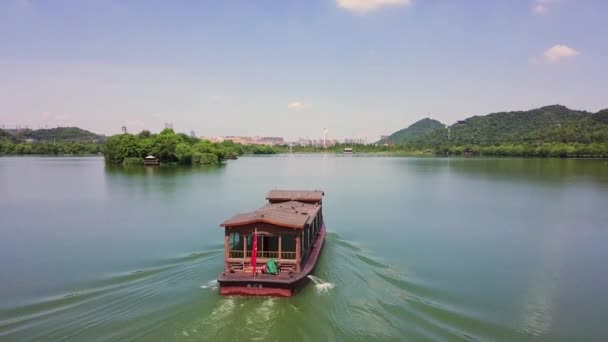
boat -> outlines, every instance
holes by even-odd
[[[345,149],[344,147],[343,153],[346,154],[352,154],[353,152],[353,148],[346,147]]]
[[[324,192],[320,190],[305,191],[283,190],[270,190],[266,197],[267,204],[256,210],[251,212],[237,214],[222,222],[220,226],[224,228],[224,270],[218,277],[219,291],[221,295],[267,296],[288,297],[293,296],[307,282],[317,263],[325,240],[326,232],[322,209],[322,199]]]

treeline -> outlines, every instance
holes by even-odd
[[[433,153],[430,151],[425,151],[406,145],[394,145],[372,144],[344,144],[340,143],[324,148],[321,146],[300,146],[298,145],[292,146],[291,151],[295,153],[315,153],[320,152],[339,153],[343,153],[344,148],[352,148],[355,153],[405,153],[410,154]],[[289,147],[281,147],[281,152],[285,152],[289,151]]]
[[[98,143],[66,142],[49,143],[47,142],[32,142],[14,141],[7,139],[0,139],[0,154],[5,155],[77,155],[97,154],[102,152],[102,145]]]
[[[177,134],[171,129],[165,129],[158,134],[152,134],[148,131],[143,131],[138,134],[121,134],[112,136],[108,138],[104,147],[105,162],[112,165],[121,165],[130,166],[143,164],[143,158],[149,155],[155,156],[163,164],[199,165],[204,164],[210,165],[218,164],[227,159],[234,159],[243,154],[276,154],[278,150],[268,146],[252,145],[243,145],[228,141],[217,143],[194,138],[182,133]]]
[[[22,140],[31,139],[35,141],[45,142],[101,142],[105,140],[105,136],[99,135],[89,131],[76,127],[56,127],[58,128],[42,129],[33,130],[29,129],[17,131],[15,133],[15,138]]]
[[[441,147],[434,151],[439,154],[466,155],[468,154],[477,155],[508,156],[541,157],[608,157],[608,143],[593,143],[589,144],[575,143],[545,143],[541,144],[504,144],[488,146],[478,146],[474,145]]]
[[[526,144],[502,144],[486,146],[472,145],[445,145],[427,148],[406,144],[389,146],[377,144],[372,145],[350,144],[338,144],[327,148],[312,146],[293,146],[292,151],[296,153],[315,153],[319,152],[342,153],[345,147],[351,147],[355,153],[389,153],[413,155],[463,155],[508,156],[535,157],[608,157],[608,143],[592,143],[588,144],[580,143],[558,143]]]

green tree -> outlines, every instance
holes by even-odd
[[[152,153],[163,163],[174,163],[178,161],[176,154],[176,147],[180,140],[177,136],[172,129],[164,129],[161,133],[154,137],[154,140]]]
[[[140,157],[140,153],[137,140],[135,136],[131,134],[122,134],[118,135],[115,135],[107,139],[106,143],[104,147],[104,154],[107,163],[115,165],[122,165],[125,158],[134,157]]]
[[[195,165],[212,165],[219,164],[219,159],[216,154],[210,153],[203,153],[196,151],[195,150],[192,154],[192,163]]]
[[[176,156],[179,163],[184,165],[188,165],[192,164],[192,156],[193,154],[191,146],[185,143],[181,142],[176,147]]]
[[[150,131],[148,130],[143,130],[138,134],[138,138],[149,138],[151,135]]]

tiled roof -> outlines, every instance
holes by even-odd
[[[248,225],[259,223],[265,223],[295,229],[302,229],[314,219],[320,209],[320,205],[305,203],[297,201],[289,201],[280,203],[268,204],[252,212],[238,214],[221,223],[221,227],[230,227]]]
[[[285,190],[272,190],[267,194],[266,199],[271,202],[284,201],[290,201],[313,202],[321,202],[324,192],[320,190],[305,191]]]

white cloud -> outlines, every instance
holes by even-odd
[[[549,6],[555,1],[553,0],[533,0],[532,7],[532,12],[536,14],[541,15],[547,12],[549,8]]]
[[[291,110],[298,110],[304,108],[304,104],[302,102],[298,101],[292,101],[288,103],[287,108]]]
[[[362,14],[377,10],[383,7],[390,6],[395,6],[400,5],[405,6],[411,4],[412,0],[336,0],[338,6],[346,10]]]
[[[545,60],[552,63],[557,62],[565,58],[572,58],[580,55],[580,52],[572,48],[565,45],[560,44],[556,44],[544,52],[544,56]]]

